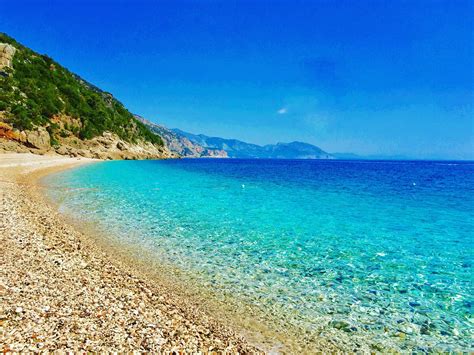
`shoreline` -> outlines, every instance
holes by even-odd
[[[232,290],[224,292],[189,270],[180,268],[157,253],[139,240],[120,240],[121,230],[111,231],[103,230],[103,224],[76,217],[74,212],[60,213],[60,205],[51,194],[56,188],[69,190],[68,186],[55,185],[55,177],[47,181],[42,179],[48,175],[82,165],[101,161],[90,159],[14,153],[0,155],[0,242],[1,248],[0,291],[0,350],[4,352],[13,351],[144,351],[198,353],[294,353],[402,351],[392,338],[388,343],[371,342],[370,333],[348,334],[333,327],[318,329],[320,322],[337,321],[342,317],[334,317],[329,313],[320,318],[312,318],[313,330],[292,322],[283,309],[253,303]]]
[[[89,163],[95,160],[13,153],[0,155],[0,171],[1,201],[0,205],[2,257],[0,292],[2,298],[0,342],[2,351],[39,351],[50,350],[123,351],[127,350],[156,351],[180,351],[195,352],[224,351],[232,353],[259,353],[270,350],[261,346],[251,344],[238,330],[234,330],[225,322],[211,316],[194,301],[174,292],[141,272],[95,243],[93,239],[72,226],[45,200],[41,191],[43,187],[37,184],[40,178],[51,173]]]

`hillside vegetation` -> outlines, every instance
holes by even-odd
[[[143,141],[162,146],[163,142],[159,136],[151,132],[140,122],[117,100],[110,94],[101,90],[72,73],[49,57],[45,55],[41,55],[22,45],[6,34],[0,33],[0,42],[12,45],[16,50],[12,59],[11,65],[0,69],[0,119],[19,131],[35,129],[37,127],[46,127],[51,137],[51,144],[55,145],[56,137],[72,134],[80,139],[87,140],[101,135],[107,131],[115,134],[123,140],[132,143]],[[77,124],[58,125],[54,117],[59,115],[68,116],[68,122],[77,122]]]

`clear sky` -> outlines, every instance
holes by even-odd
[[[474,159],[474,130],[473,1],[358,0],[354,1],[299,0],[277,1],[250,0],[242,1],[150,1],[44,1],[0,0],[0,29],[38,52],[47,54],[87,80],[112,93],[132,111],[153,121],[192,132],[238,139],[259,144],[298,140],[315,144],[330,152],[352,152],[362,154],[399,154],[419,158]]]

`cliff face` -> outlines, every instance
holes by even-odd
[[[88,140],[83,140],[79,139],[73,135],[64,135],[55,139],[53,146],[51,142],[51,136],[46,128],[40,127],[32,131],[21,131],[15,130],[6,123],[0,122],[0,152],[15,152],[24,153],[28,152],[39,154],[55,153],[75,157],[83,157],[107,160],[126,159],[126,160],[143,159],[154,159],[173,158],[180,157],[175,153],[171,152],[166,147],[154,145],[152,143],[143,141],[135,143],[126,142],[121,139],[116,134],[109,132],[105,132],[101,135]]]
[[[47,56],[39,54],[20,44],[10,37],[0,32],[0,150],[29,151],[36,153],[55,152],[59,154],[76,155],[106,159],[133,159],[164,158],[177,156],[165,147],[160,136],[151,132],[146,126],[134,118],[132,114],[117,100],[109,93],[103,91],[74,74]]]
[[[151,122],[137,115],[134,116],[143,123],[153,132],[159,135],[164,141],[165,145],[171,152],[183,157],[198,158],[227,158],[228,156],[226,150],[204,147],[190,140],[185,136],[163,126]]]
[[[5,67],[10,68],[12,67],[12,62],[14,54],[15,54],[16,48],[6,43],[0,43],[0,70],[3,70]]]

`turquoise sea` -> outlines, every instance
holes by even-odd
[[[322,336],[340,337],[357,345],[364,342],[375,350],[386,349],[424,351],[473,350],[474,328],[473,304],[474,300],[473,266],[474,256],[474,162],[392,161],[362,161],[183,159],[162,161],[115,161],[89,165],[45,177],[48,194],[59,206],[60,211],[76,219],[91,222],[120,243],[142,245],[157,260],[191,275],[195,283],[205,286],[217,295],[226,294],[254,306],[288,326]]]

